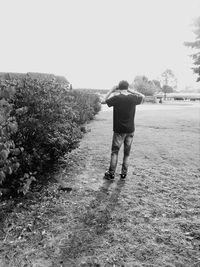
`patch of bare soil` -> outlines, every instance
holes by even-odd
[[[46,188],[39,192],[30,193],[25,200],[19,200],[16,207],[10,199],[10,213],[4,213],[4,206],[9,203],[0,203],[1,208],[0,227],[0,267],[30,267],[102,266],[169,267],[175,266],[177,267],[200,266],[200,189],[199,162],[200,158],[199,143],[199,106],[181,106],[176,109],[163,106],[158,109],[152,108],[150,104],[148,108],[138,109],[136,116],[136,129],[130,162],[129,173],[126,181],[120,181],[119,175],[122,156],[120,151],[119,164],[115,181],[111,182],[103,180],[103,175],[109,164],[112,133],[112,112],[104,110],[87,126],[91,129],[81,142],[80,147],[67,156],[61,165],[61,169],[56,176],[57,183],[52,183]]]

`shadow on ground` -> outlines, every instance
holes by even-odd
[[[101,238],[109,228],[108,226],[112,219],[112,213],[116,206],[122,189],[124,186],[125,182],[120,180],[116,182],[116,186],[113,182],[104,180],[102,185],[97,192],[95,198],[86,209],[80,218],[78,218],[80,227],[73,232],[63,247],[61,259],[62,259],[62,266],[75,266],[73,262],[74,260],[86,256],[94,256],[96,248],[100,246],[99,242]]]

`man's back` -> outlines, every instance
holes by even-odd
[[[129,133],[134,132],[135,129],[134,124],[135,110],[135,106],[141,103],[142,101],[142,97],[131,94],[121,94],[114,96],[106,100],[106,102],[109,107],[113,106],[113,131],[119,133]]]

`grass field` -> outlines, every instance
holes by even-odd
[[[55,178],[60,182],[51,184],[39,193],[33,193],[11,210],[9,214],[5,214],[1,222],[0,257],[0,267],[14,266],[29,267],[101,266],[160,267],[195,267],[200,266],[200,146],[199,132],[200,128],[200,106],[196,104],[169,104],[153,105],[149,104],[138,106],[136,116],[136,130],[130,158],[130,163],[128,176],[125,182],[120,181],[119,176],[122,154],[121,150],[115,182],[107,182],[102,179],[103,175],[109,164],[112,133],[112,111],[104,106],[95,120],[88,125],[89,131],[81,142],[80,147],[69,155],[63,163],[63,168]],[[73,189],[69,192],[64,192],[57,190],[59,183]],[[0,203],[2,211],[5,203]]]

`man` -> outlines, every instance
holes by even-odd
[[[120,81],[118,86],[113,87],[108,93],[105,98],[102,104],[106,104],[110,107],[113,106],[113,135],[111,153],[110,166],[108,171],[106,171],[104,178],[108,180],[114,180],[118,159],[118,153],[122,144],[124,144],[124,149],[123,162],[120,177],[121,175],[121,179],[125,179],[127,174],[128,168],[128,160],[133,139],[134,132],[135,130],[134,121],[136,105],[143,103],[144,95],[135,91],[129,89],[129,83],[126,81]],[[113,92],[115,94],[112,96]]]

